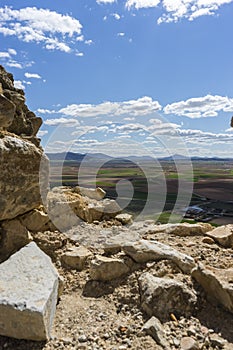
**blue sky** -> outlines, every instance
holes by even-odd
[[[90,152],[103,152],[112,155],[144,155],[163,156],[176,153],[188,155],[231,157],[233,146],[233,132],[230,128],[230,120],[233,113],[233,47],[232,43],[233,23],[233,0],[111,0],[25,1],[21,2],[4,0],[0,5],[0,62],[6,69],[14,74],[16,87],[22,87],[25,91],[29,108],[44,119],[44,123],[39,135],[47,152],[72,151],[83,153]]]

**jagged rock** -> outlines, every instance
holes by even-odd
[[[155,316],[161,320],[161,321],[165,321],[169,319],[171,313],[174,313],[179,316],[183,315],[187,316],[190,315],[197,300],[196,294],[183,283],[174,279],[168,278],[163,278],[155,277],[149,273],[145,273],[140,276],[139,281],[140,290],[141,298],[141,305],[143,310],[150,316]]]
[[[222,304],[227,310],[233,313],[233,268],[223,269],[219,269],[211,267],[206,267],[202,264],[200,262],[197,267],[192,271],[192,276],[203,288],[212,301]]]
[[[144,324],[143,329],[143,330],[155,340],[157,344],[161,345],[164,349],[169,350],[170,348],[170,346],[166,338],[165,332],[161,323],[158,318],[157,318],[153,316]]]
[[[115,201],[107,199],[99,200],[91,199],[87,197],[77,193],[74,189],[67,187],[63,187],[59,188],[55,188],[49,192],[47,199],[47,211],[49,216],[51,220],[54,224],[59,230],[64,230],[72,227],[79,224],[80,222],[79,218],[89,223],[91,223],[96,220],[99,221],[107,218],[111,218],[118,214],[121,209]]]
[[[45,340],[50,338],[50,333],[55,313],[58,294],[59,282],[59,276],[56,270],[52,264],[50,258],[40,250],[34,242],[32,242],[13,255],[6,261],[0,265],[0,334],[6,336],[21,339],[29,339],[39,341]]]
[[[132,215],[126,213],[123,213],[121,214],[116,215],[116,217],[114,217],[124,225],[132,223],[133,219],[132,221]]]
[[[48,225],[47,225],[50,219],[49,218],[48,214],[43,211],[41,207],[40,209],[35,209],[25,214],[20,217],[19,218],[22,224],[30,231],[34,232],[41,231],[45,231],[47,228],[48,230]]]
[[[41,205],[42,203],[42,197],[46,197],[48,186],[48,159],[39,148],[35,147],[32,143],[23,140],[17,137],[6,135],[2,138],[0,138],[0,151],[1,155],[0,166],[0,220],[10,219],[29,211]]]
[[[71,249],[66,252],[61,256],[61,260],[62,264],[69,268],[76,269],[81,271],[84,267],[87,260],[92,254],[87,248],[83,247],[76,247]]]
[[[82,195],[82,196],[86,196],[91,199],[99,200],[103,199],[106,195],[106,193],[102,188],[98,187],[94,189],[90,188],[80,187],[81,186],[77,186],[74,188],[74,192],[75,192]]]
[[[15,108],[15,106],[11,101],[1,94],[0,95],[0,128],[7,128],[12,122],[14,118]]]
[[[155,241],[141,240],[137,242],[129,242],[123,246],[123,250],[125,254],[130,256],[133,260],[139,263],[144,263],[150,261],[157,261],[166,259],[172,261],[185,273],[190,273],[195,266],[195,262],[193,258],[187,255],[181,253],[169,246]]]
[[[96,256],[96,258],[91,262],[90,273],[90,277],[92,280],[105,281],[109,281],[120,277],[128,273],[129,272],[129,268],[124,262],[122,259],[103,257],[105,256]]]
[[[226,248],[233,248],[233,225],[231,224],[227,225],[218,227],[211,231],[207,233],[206,233],[208,237],[212,238],[216,242]]]
[[[104,244],[104,251],[108,254],[115,254],[121,251],[122,247],[130,242],[136,242],[140,240],[140,236],[137,232],[133,231],[124,232],[124,231],[120,233],[106,240],[106,241]]]
[[[1,223],[0,230],[0,262],[1,262],[7,259],[10,255],[14,253],[21,248],[29,243],[32,239],[32,238],[27,229],[21,224],[19,220],[15,219],[14,220],[4,221]]]
[[[180,348],[182,350],[198,350],[200,349],[199,345],[197,341],[191,337],[184,337],[181,339]]]
[[[14,88],[14,86],[13,81],[14,83],[13,75],[10,73],[6,72],[6,71],[2,65],[0,65],[0,82],[4,91],[4,89],[14,90],[18,90]]]

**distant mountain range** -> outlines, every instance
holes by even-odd
[[[155,159],[150,156],[132,156],[124,158],[122,157],[112,157],[102,153],[91,153],[83,154],[71,152],[62,152],[60,153],[47,153],[48,159],[55,161],[71,161],[82,162],[85,157],[85,161],[106,161],[117,162],[121,161],[121,162],[149,161]],[[212,158],[205,157],[201,157],[195,156],[190,158],[183,155],[175,154],[173,156],[163,157],[158,158],[159,161],[183,161],[191,159],[191,161],[233,161],[233,158],[228,158],[210,157]]]

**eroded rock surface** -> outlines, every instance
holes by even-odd
[[[165,245],[159,242],[143,240],[139,240],[141,241],[126,243],[123,247],[123,251],[128,255],[134,260],[139,263],[144,263],[150,261],[157,261],[166,259],[171,260],[180,268],[183,272],[188,273],[194,268],[195,262],[193,258],[187,255],[183,254],[179,252],[173,248],[167,245]]]
[[[144,311],[150,316],[154,316],[158,318],[163,321],[169,319],[172,312],[180,316],[190,315],[197,300],[196,294],[189,288],[183,283],[177,280],[169,278],[163,278],[155,277],[149,273],[145,273],[140,276],[139,281],[141,293],[141,304]]]

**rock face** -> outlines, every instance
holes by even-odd
[[[233,268],[225,269],[218,269],[211,267],[205,267],[203,264],[199,263],[198,267],[192,271],[192,276],[204,289],[209,296],[212,297],[212,300],[223,305],[227,310],[233,313]]]
[[[6,135],[2,138],[0,138],[0,151],[1,155],[0,164],[0,220],[11,219],[19,215],[38,207],[42,203],[41,196],[46,194],[48,186],[48,179],[46,173],[48,173],[48,166],[47,159],[43,152],[32,143],[15,136]],[[43,173],[40,179],[40,167],[44,167]],[[43,190],[42,195],[40,189],[40,183]]]
[[[163,278],[155,277],[149,273],[145,273],[140,276],[139,281],[140,288],[141,292],[141,301],[143,310],[150,316],[154,316],[158,318],[162,321],[168,320],[172,312],[178,315],[186,315],[190,314],[197,300],[195,293],[184,284],[183,283],[170,278]]]
[[[58,294],[59,276],[56,270],[53,266],[49,257],[40,250],[34,242],[32,242],[13,255],[6,261],[0,265],[0,334],[6,336],[22,339],[41,340],[45,340],[49,338],[55,312]]]
[[[42,122],[41,118],[37,118],[33,112],[31,112],[25,104],[24,91],[14,88],[12,75],[6,72],[4,68],[0,65],[0,148],[0,220],[12,219],[21,214],[23,214],[37,207],[42,203],[41,196],[46,195],[48,187],[48,160],[39,146],[40,140],[36,138],[36,134]],[[41,183],[42,195],[40,190]]]
[[[139,263],[144,263],[150,261],[157,261],[167,259],[173,261],[182,271],[189,274],[196,264],[193,258],[187,255],[181,253],[167,245],[158,242],[143,240],[141,240],[137,242],[132,242],[128,243],[123,246],[123,251],[128,255],[135,261]]]

